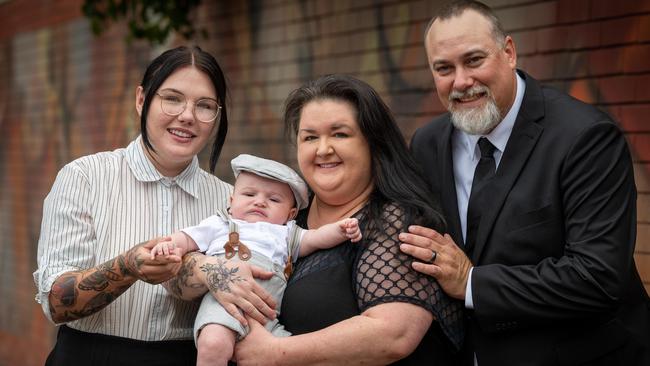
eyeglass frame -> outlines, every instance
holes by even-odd
[[[192,114],[195,119],[200,122],[205,123],[214,123],[215,120],[220,117],[222,107],[217,100],[210,98],[202,98],[192,103],[193,105],[192,110]],[[200,119],[196,116],[196,105],[203,100],[213,101],[218,105],[217,111],[214,118],[208,121],[204,121]],[[174,91],[175,94],[179,94],[183,96],[185,103],[182,110],[176,114],[171,114],[165,111],[163,107],[164,99],[163,95],[161,95],[159,91],[154,92],[160,99],[160,106],[161,110],[164,114],[172,117],[176,117],[180,115],[186,111],[188,103],[188,99],[184,94],[180,92]]]

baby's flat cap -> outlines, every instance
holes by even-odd
[[[300,210],[308,206],[308,190],[305,182],[294,170],[287,166],[276,161],[262,158],[247,154],[241,154],[231,161],[231,164],[235,178],[243,171],[252,173],[262,177],[271,179],[288,184],[294,195],[296,203],[296,207]]]

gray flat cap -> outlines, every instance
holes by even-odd
[[[241,154],[231,161],[231,164],[235,178],[243,171],[252,173],[262,177],[271,179],[288,184],[294,194],[296,206],[299,210],[307,207],[308,201],[308,188],[304,181],[294,170],[287,166],[276,161],[262,158],[247,154]]]

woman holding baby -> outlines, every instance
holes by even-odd
[[[314,194],[310,205],[297,220],[299,225],[311,229],[348,217],[358,218],[363,235],[362,242],[319,251],[298,260],[287,286],[281,308],[281,322],[294,336],[286,338],[274,337],[253,320],[250,334],[237,345],[235,355],[239,365],[383,364],[396,363],[404,365],[452,364],[455,350],[461,345],[463,333],[462,305],[446,296],[433,278],[415,272],[411,266],[412,259],[400,252],[398,234],[414,223],[444,231],[444,222],[409,153],[405,142],[388,108],[372,88],[358,79],[341,75],[330,75],[318,79],[294,91],[286,101],[284,117],[287,131],[296,141],[298,166]]]

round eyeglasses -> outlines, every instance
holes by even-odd
[[[164,90],[156,93],[160,98],[162,111],[167,115],[172,116],[177,116],[183,113],[187,107],[187,100],[184,94],[177,92],[168,90]],[[194,102],[193,111],[194,117],[198,120],[205,123],[210,123],[216,120],[220,115],[221,107],[216,100],[204,98]]]

